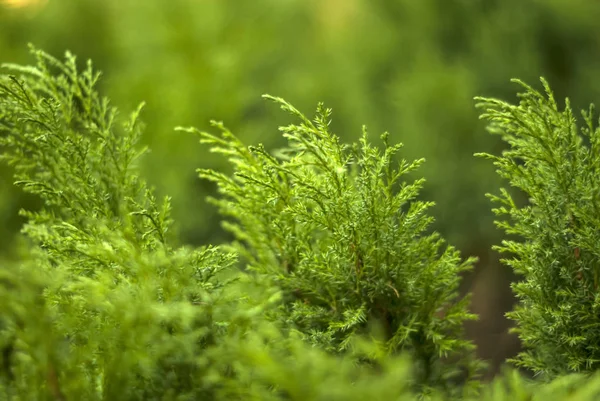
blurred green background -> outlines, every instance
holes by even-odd
[[[494,227],[486,192],[496,191],[501,183],[488,162],[473,157],[474,152],[500,152],[504,145],[486,133],[474,107],[473,96],[482,95],[514,100],[517,87],[508,81],[515,76],[537,86],[539,75],[547,78],[559,99],[569,96],[578,109],[599,98],[600,81],[595,79],[600,67],[600,2],[585,0],[159,0],[152,1],[132,0],[0,0],[0,62],[31,63],[27,42],[60,57],[68,48],[82,60],[91,58],[104,75],[100,90],[126,113],[142,101],[148,102],[143,116],[147,125],[145,141],[153,150],[144,160],[144,175],[160,194],[173,196],[174,215],[182,242],[196,245],[226,241],[215,211],[204,199],[215,189],[195,176],[196,167],[226,169],[223,160],[207,152],[193,136],[172,130],[179,125],[209,129],[209,119],[221,120],[248,144],[263,142],[268,149],[283,145],[276,127],[290,122],[287,116],[259,97],[264,93],[282,96],[310,116],[320,100],[334,110],[332,129],[346,141],[356,140],[365,124],[376,143],[381,132],[390,131],[392,141],[406,144],[401,157],[428,159],[419,173],[428,180],[423,197],[435,201],[436,228],[465,254],[481,257],[477,271],[465,279],[464,289],[474,291],[473,309],[482,319],[468,328],[469,334],[478,342],[480,355],[497,365],[519,345],[506,332],[507,323],[502,314],[512,303],[508,283],[515,278],[498,263],[489,246],[499,241],[500,232]],[[11,171],[0,165],[0,252],[10,256],[21,221],[17,214],[19,207],[36,207],[36,201],[12,187]]]

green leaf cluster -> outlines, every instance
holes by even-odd
[[[234,253],[212,246],[195,249],[180,246],[170,236],[169,199],[158,202],[137,171],[136,160],[145,152],[136,145],[143,127],[138,123],[139,108],[128,118],[121,118],[106,98],[100,98],[94,87],[99,77],[89,62],[84,72],[78,72],[75,57],[68,53],[64,62],[32,48],[38,64],[33,67],[6,65],[8,73],[0,78],[0,120],[2,156],[15,170],[16,183],[45,201],[42,210],[22,211],[29,221],[22,230],[29,243],[20,263],[3,265],[0,290],[2,367],[0,387],[6,399],[259,399],[345,399],[369,393],[387,399],[411,394],[415,387],[405,360],[385,359],[374,344],[362,347],[359,342],[350,356],[341,359],[312,348],[273,319],[265,319],[278,304],[280,292],[277,286],[267,286],[236,268]],[[381,380],[396,385],[375,387]],[[359,362],[367,358],[376,367]]]
[[[507,234],[519,237],[505,241],[496,249],[514,256],[504,261],[525,279],[512,285],[520,304],[507,315],[517,323],[516,330],[527,349],[516,358],[517,364],[531,369],[538,374],[551,377],[569,372],[596,371],[600,360],[600,349],[598,342],[600,335],[600,294],[598,290],[600,269],[600,208],[600,131],[593,115],[593,105],[582,113],[583,127],[578,126],[568,99],[564,108],[560,109],[546,81],[542,81],[546,93],[541,93],[517,80],[525,90],[517,106],[499,100],[479,98],[479,106],[485,110],[481,117],[490,122],[490,131],[501,136],[511,146],[500,156],[482,154],[494,162],[498,172],[519,194],[512,194],[503,188],[499,195],[489,195],[498,206],[493,212],[506,218],[497,223]]]
[[[514,369],[483,388],[478,379],[484,365],[473,356],[473,345],[463,336],[462,323],[476,317],[468,311],[469,297],[458,297],[459,274],[472,268],[473,258],[461,259],[459,252],[430,230],[432,203],[418,198],[424,180],[407,178],[424,160],[393,162],[401,145],[389,145],[387,134],[382,135],[383,150],[371,145],[365,128],[358,144],[344,145],[330,130],[331,111],[320,104],[312,121],[283,99],[267,96],[300,122],[281,128],[288,146],[271,153],[261,146],[246,146],[219,122],[220,136],[189,129],[214,151],[225,155],[235,171],[230,175],[207,169],[198,170],[201,177],[217,183],[222,197],[212,199],[236,239],[232,244],[194,248],[180,245],[173,232],[169,197],[158,200],[139,173],[137,163],[146,150],[138,144],[144,128],[139,119],[140,107],[124,118],[94,89],[99,77],[90,63],[80,72],[74,56],[67,52],[64,62],[32,48],[38,63],[34,66],[5,65],[6,74],[0,75],[0,157],[13,167],[17,185],[44,201],[41,209],[21,211],[27,222],[23,228],[25,242],[19,262],[0,261],[0,399],[79,400],[419,400],[592,400],[600,396],[600,377],[588,374],[596,370],[598,333],[597,328],[596,209],[599,132],[592,122],[592,110],[583,114],[587,126],[579,133],[569,106],[560,112],[546,83],[546,97],[527,86],[517,107],[494,99],[479,99],[493,133],[500,133],[511,147],[501,156],[491,156],[501,176],[529,196],[525,200],[504,190],[491,198],[502,205],[495,212],[510,218],[498,225],[522,240],[506,240],[499,249],[516,256],[506,261],[526,279],[513,286],[520,303],[511,314],[526,348],[515,362],[555,380],[548,383],[526,380]]]
[[[42,400],[50,394],[57,399],[149,399],[156,393],[201,395],[205,389],[190,381],[190,375],[202,371],[207,362],[198,360],[198,354],[220,329],[217,317],[210,312],[225,282],[215,277],[234,263],[235,257],[211,247],[200,249],[174,248],[168,238],[169,220],[169,200],[159,203],[136,173],[135,160],[144,151],[135,147],[142,129],[137,122],[139,109],[129,118],[118,121],[117,111],[93,89],[98,77],[90,63],[81,74],[77,71],[74,57],[68,53],[64,63],[42,52],[33,50],[38,62],[36,67],[5,66],[13,74],[3,75],[0,84],[0,128],[6,135],[0,139],[3,150],[2,158],[14,167],[17,185],[43,198],[44,207],[37,211],[22,211],[29,221],[22,230],[31,243],[29,262],[22,266],[4,267],[2,316],[5,373],[3,386],[11,398],[25,395]]]
[[[426,231],[433,219],[427,212],[433,203],[416,199],[425,180],[407,181],[406,175],[417,168],[424,160],[410,162],[403,160],[396,167],[395,156],[402,145],[389,145],[387,133],[382,136],[384,147],[382,151],[371,145],[365,128],[359,142],[351,146],[343,144],[329,129],[331,110],[319,105],[315,119],[310,120],[283,99],[267,96],[299,120],[301,124],[282,127],[281,132],[288,142],[288,146],[271,154],[261,146],[247,147],[220,123],[214,123],[222,131],[220,136],[200,132],[201,142],[211,145],[211,150],[225,155],[235,170],[232,176],[211,170],[199,170],[200,176],[216,182],[223,197],[212,200],[219,208],[221,214],[231,219],[224,224],[236,237],[235,251],[243,256],[246,268],[282,289],[285,302],[279,316],[304,334],[306,341],[332,352],[345,352],[356,334],[365,335],[377,330],[376,336],[388,353],[407,352],[414,358],[418,381],[432,387],[439,387],[461,372],[471,379],[479,365],[467,355],[474,346],[462,336],[462,322],[476,317],[467,311],[469,297],[458,298],[459,273],[471,269],[474,259],[461,260],[458,251],[444,243],[438,234]],[[451,364],[442,363],[446,358],[453,359]]]

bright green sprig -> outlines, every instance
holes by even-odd
[[[67,52],[64,63],[39,50],[31,49],[38,62],[33,68],[7,64],[2,67],[8,72],[0,80],[0,123],[2,156],[15,170],[16,183],[26,191],[41,196],[46,206],[42,211],[23,211],[30,222],[24,231],[31,237],[44,244],[55,230],[63,230],[69,224],[84,231],[92,230],[96,219],[102,219],[109,227],[143,235],[142,246],[153,248],[167,245],[166,236],[170,226],[168,198],[160,206],[138,176],[136,162],[146,149],[137,146],[142,130],[139,120],[142,105],[124,121],[119,118],[117,110],[109,105],[108,99],[100,97],[94,88],[101,74],[94,71],[90,61],[82,72],[78,73],[75,56]]]
[[[501,135],[510,147],[500,156],[479,154],[493,161],[498,173],[527,197],[516,196],[501,188],[500,195],[488,195],[498,206],[493,212],[506,218],[496,223],[508,233],[519,237],[504,241],[497,249],[515,256],[503,261],[524,277],[524,281],[513,284],[513,289],[519,300],[518,307],[507,315],[516,321],[518,333],[526,349],[515,359],[516,363],[547,377],[573,372],[597,370],[600,359],[600,319],[598,313],[600,306],[599,276],[600,272],[600,208],[600,130],[593,120],[593,106],[583,114],[584,127],[580,129],[573,114],[568,99],[562,111],[558,106],[547,82],[543,80],[544,94],[517,80],[525,90],[517,106],[496,99],[478,98],[478,107],[483,109],[482,118],[489,121],[491,133]]]
[[[199,170],[200,176],[217,183],[222,197],[211,200],[229,220],[223,225],[236,236],[235,248],[245,259],[247,269],[270,279],[284,290],[285,304],[280,316],[302,332],[307,340],[331,351],[342,352],[348,349],[355,334],[368,334],[373,326],[379,326],[388,353],[403,351],[412,352],[419,364],[421,385],[439,385],[455,366],[463,366],[471,375],[475,373],[477,364],[465,356],[474,346],[462,338],[462,322],[476,317],[467,311],[469,298],[458,299],[459,273],[472,268],[473,259],[461,261],[458,251],[444,243],[438,234],[426,231],[433,219],[427,212],[434,203],[416,200],[424,180],[406,182],[406,175],[419,167],[423,160],[411,162],[403,160],[396,166],[396,155],[402,145],[389,145],[387,133],[383,135],[384,148],[382,152],[369,143],[366,129],[359,142],[351,146],[343,144],[329,130],[331,110],[319,105],[315,119],[311,121],[283,99],[267,96],[300,121],[299,125],[289,125],[280,129],[289,145],[271,154],[260,145],[247,147],[220,123],[213,123],[221,132],[221,136],[185,129],[200,134],[201,142],[211,146],[211,151],[224,154],[234,168],[233,177],[211,170]],[[440,358],[464,356],[452,366],[440,363]]]

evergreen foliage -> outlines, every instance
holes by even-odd
[[[433,388],[444,386],[463,369],[469,379],[477,374],[478,364],[467,354],[474,346],[463,338],[462,323],[476,317],[467,311],[469,296],[458,300],[459,273],[472,268],[473,259],[461,261],[458,251],[448,245],[435,233],[426,233],[433,218],[426,213],[433,203],[415,200],[425,180],[406,182],[406,174],[416,169],[424,160],[393,162],[401,145],[388,145],[388,134],[383,134],[384,148],[381,152],[369,143],[366,128],[358,144],[345,145],[329,130],[331,110],[320,104],[313,122],[283,99],[267,96],[300,121],[300,125],[291,125],[280,128],[289,145],[271,154],[260,145],[247,147],[220,123],[214,123],[222,131],[220,136],[200,132],[201,141],[212,146],[211,150],[226,155],[234,169],[233,177],[211,170],[199,170],[200,176],[218,183],[222,199],[212,199],[222,214],[231,218],[225,225],[237,238],[235,249],[243,258],[249,270],[269,279],[283,290],[285,302],[281,317],[303,333],[309,342],[332,352],[343,352],[355,334],[366,334],[375,323],[381,329],[379,338],[389,353],[409,351],[415,360],[418,382]],[[452,358],[452,364],[443,364],[444,358]]]
[[[513,195],[503,188],[499,195],[489,195],[500,206],[493,211],[498,215],[507,218],[497,223],[508,235],[517,235],[519,239],[506,240],[497,248],[502,252],[513,254],[512,258],[503,260],[518,273],[523,275],[524,281],[512,285],[520,304],[507,315],[517,323],[516,330],[526,348],[516,359],[517,364],[549,378],[569,372],[596,371],[600,360],[600,294],[598,290],[600,269],[600,208],[600,130],[594,120],[593,105],[583,115],[584,125],[580,130],[567,98],[564,110],[560,109],[546,81],[542,80],[545,95],[517,80],[525,89],[517,106],[496,99],[478,98],[480,107],[484,109],[482,117],[490,122],[490,131],[501,136],[511,147],[500,156],[481,154],[493,160],[499,174],[512,186],[526,195],[526,202],[520,202],[522,197]]]
[[[582,374],[572,374],[560,377],[548,383],[537,382],[524,378],[517,370],[505,370],[503,376],[495,379],[491,384],[486,387],[480,395],[467,399],[471,400],[488,401],[535,401],[558,400],[596,400],[600,395],[600,376],[596,373],[591,379],[588,375]]]
[[[494,160],[502,176],[530,196],[529,204],[521,208],[506,190],[492,199],[503,203],[496,213],[509,215],[512,221],[499,223],[508,233],[521,235],[525,242],[506,241],[500,249],[517,255],[508,262],[526,278],[514,287],[522,302],[511,315],[528,349],[516,362],[556,380],[546,383],[528,380],[512,369],[479,392],[479,362],[472,357],[472,345],[463,338],[461,324],[474,316],[467,311],[468,297],[457,298],[458,273],[471,268],[473,259],[461,260],[456,250],[428,231],[430,202],[416,200],[424,180],[408,182],[406,176],[423,162],[392,162],[401,145],[389,145],[385,134],[382,152],[370,144],[365,130],[359,144],[343,145],[329,129],[331,111],[320,105],[313,122],[280,98],[269,97],[301,122],[281,129],[289,147],[270,153],[261,146],[246,147],[219,122],[220,136],[200,132],[201,140],[228,157],[235,170],[233,176],[205,169],[199,175],[218,183],[223,197],[214,200],[238,240],[230,246],[181,247],[172,230],[169,198],[158,201],[139,174],[137,163],[146,150],[138,145],[143,126],[139,121],[140,108],[125,118],[94,89],[99,77],[89,62],[83,72],[77,69],[75,57],[68,53],[63,62],[33,48],[36,66],[5,65],[0,80],[0,157],[12,166],[18,186],[44,201],[40,210],[23,210],[25,246],[17,262],[0,261],[0,400],[347,400],[573,400],[594,400],[600,396],[600,377],[565,372],[595,370],[596,334],[595,209],[599,137],[590,112],[584,114],[587,125],[580,137],[569,107],[560,112],[546,84],[547,98],[528,87],[518,107],[494,99],[480,99],[495,132],[501,133],[513,148]],[[462,384],[455,375],[463,368]]]
[[[135,146],[141,132],[137,111],[121,125],[117,123],[117,112],[93,88],[99,76],[89,64],[81,74],[77,72],[75,58],[68,53],[64,63],[42,52],[33,50],[38,62],[36,67],[5,66],[13,75],[3,75],[0,84],[0,100],[3,158],[14,166],[17,186],[42,197],[45,206],[40,211],[23,211],[29,220],[23,231],[31,241],[35,255],[31,267],[5,272],[4,334],[5,363],[11,364],[3,384],[10,395],[32,394],[37,399],[44,399],[47,391],[68,399],[150,399],[152,393],[197,394],[203,388],[192,388],[185,378],[202,367],[195,358],[217,328],[209,311],[222,283],[214,277],[232,264],[235,256],[210,248],[195,250],[173,248],[168,238],[169,220],[169,199],[159,204],[135,172],[135,160],[144,152]],[[7,296],[14,293],[15,282],[22,286],[23,298],[42,303],[34,309],[23,309],[24,304]],[[36,286],[27,288],[29,276],[35,277]]]
[[[138,121],[139,109],[123,122],[114,108],[93,89],[99,77],[89,62],[84,72],[77,72],[75,58],[67,52],[65,63],[34,49],[38,62],[35,67],[4,66],[11,73],[0,77],[0,128],[2,132],[2,157],[14,167],[18,186],[43,198],[44,206],[40,211],[23,211],[29,221],[23,230],[31,245],[21,264],[3,266],[0,286],[2,369],[0,385],[5,399],[76,399],[95,400],[207,399],[274,400],[362,399],[365,394],[382,399],[411,398],[412,383],[405,360],[382,359],[372,347],[347,359],[327,356],[261,318],[279,297],[277,287],[259,289],[233,266],[235,255],[211,246],[197,250],[178,247],[169,236],[169,200],[158,203],[137,173],[135,162],[144,151],[135,146],[142,129]],[[356,365],[357,358],[368,358],[377,363],[379,370]]]

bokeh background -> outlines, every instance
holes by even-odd
[[[208,131],[210,119],[221,120],[248,144],[263,142],[268,149],[283,145],[276,127],[290,122],[288,117],[260,97],[264,93],[281,96],[311,116],[319,100],[334,109],[332,129],[346,141],[356,140],[366,124],[375,143],[382,131],[390,131],[392,141],[406,144],[401,157],[428,159],[418,174],[428,179],[423,198],[435,201],[436,228],[465,254],[480,257],[476,271],[465,278],[463,291],[474,291],[472,310],[480,315],[480,321],[467,326],[469,335],[477,342],[480,356],[491,361],[494,375],[503,360],[518,351],[518,341],[507,333],[508,323],[503,315],[513,302],[508,284],[516,279],[489,248],[500,240],[485,193],[496,191],[501,184],[489,162],[473,157],[474,152],[500,152],[504,145],[486,132],[474,107],[473,96],[482,95],[514,100],[517,87],[508,81],[515,76],[537,86],[540,75],[547,78],[559,99],[569,96],[578,109],[600,98],[600,2],[587,0],[131,0],[0,0],[0,62],[32,63],[27,47],[28,42],[59,57],[68,49],[82,61],[89,58],[105,73],[99,89],[126,113],[145,100],[146,143],[153,151],[144,159],[144,175],[160,194],[172,195],[177,229],[183,243],[197,245],[227,241],[214,209],[204,201],[214,190],[213,186],[199,180],[194,172],[197,167],[228,170],[223,160],[207,152],[193,136],[172,130],[176,125],[193,126]],[[0,256],[11,258],[22,222],[17,213],[21,207],[37,207],[36,200],[13,188],[10,169],[3,164],[0,168]]]

